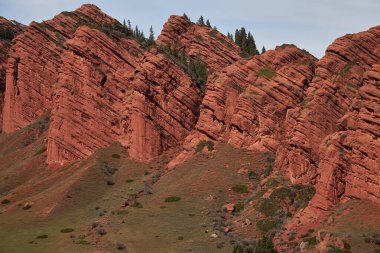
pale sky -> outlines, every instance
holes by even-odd
[[[380,24],[380,0],[243,0],[142,0],[136,1],[124,0],[92,0],[0,0],[0,16],[27,24],[34,20],[39,22],[50,18],[63,11],[70,11],[79,7],[84,3],[94,3],[106,13],[122,22],[123,19],[130,19],[133,25],[138,25],[147,34],[151,24],[157,36],[160,32],[164,23],[171,14],[182,15],[184,12],[195,22],[201,14],[213,24],[223,33],[234,32],[236,28],[244,27],[253,33],[258,49],[264,45],[268,50],[284,43],[294,44],[308,51],[319,58],[323,56],[326,48],[337,38],[348,33],[355,33]]]

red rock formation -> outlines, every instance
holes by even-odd
[[[209,80],[205,97],[202,106],[200,118],[196,126],[196,132],[187,139],[194,146],[199,140],[204,138],[214,140],[225,139],[234,146],[269,151],[276,151],[281,137],[286,110],[297,107],[299,103],[303,100],[304,94],[312,77],[316,60],[309,54],[293,46],[282,46],[247,61],[239,61],[213,76]]]
[[[12,38],[16,36],[24,30],[24,26],[14,21],[10,21],[0,16],[0,29],[1,33],[0,42],[0,126],[2,126],[2,113],[4,94],[6,83],[5,81],[6,77],[6,64],[8,57],[8,52],[12,44]]]
[[[319,61],[315,76],[308,90],[304,108],[298,108],[288,112],[287,123],[294,126],[285,134],[288,140],[278,154],[276,161],[279,168],[287,172],[293,183],[304,183],[317,182],[317,194],[313,203],[322,209],[326,209],[331,205],[346,197],[368,198],[379,202],[380,192],[376,180],[378,180],[376,169],[380,164],[377,154],[379,145],[376,134],[380,129],[377,120],[378,109],[376,105],[378,89],[376,85],[378,74],[376,64],[380,63],[380,27],[375,27],[366,32],[345,36],[335,41],[327,50],[326,56]]]
[[[52,111],[50,128],[48,136],[48,164],[59,164],[87,157],[99,148],[107,145],[111,142],[117,140],[130,149],[131,158],[149,160],[163,151],[181,143],[193,128],[198,119],[201,96],[199,89],[187,73],[172,61],[153,49],[146,53],[140,63],[143,52],[133,40],[122,39],[117,33],[110,33],[108,28],[121,29],[121,25],[92,5],[85,5],[74,12],[64,12],[52,19],[41,24],[33,23],[17,40],[11,51],[8,67],[4,130],[10,132],[26,125],[47,111]],[[197,55],[199,50],[207,55],[200,55],[210,66],[210,70],[218,69],[238,59],[239,48],[222,35],[207,28],[188,23],[185,34],[179,34],[184,45],[181,49],[186,51],[191,56]],[[195,36],[200,36],[206,40],[201,43],[193,43]],[[172,31],[165,29],[163,37],[170,36]],[[169,21],[164,27],[172,25]]]
[[[185,17],[181,16],[171,16],[165,24],[163,29],[160,35],[157,39],[157,45],[171,45],[173,48],[175,44],[179,51],[183,52],[192,57],[199,55],[201,60],[208,65],[209,68],[214,71],[218,71],[241,58],[238,53],[242,52],[238,46],[224,35],[206,26],[202,26],[191,22]]]
[[[142,63],[136,70],[132,84],[135,90],[131,99],[132,103],[131,107],[127,113],[125,135],[126,140],[129,144],[131,157],[142,160],[149,160],[163,151],[180,144],[194,127],[197,121],[199,113],[199,108],[201,101],[201,92],[195,83],[183,69],[179,67],[171,60],[167,58],[154,49],[146,53]]]
[[[98,149],[107,145],[118,138],[122,128],[120,110],[125,96],[130,96],[132,92],[129,79],[138,62],[138,56],[143,54],[136,41],[111,37],[96,29],[92,29],[86,26],[81,26],[75,33],[72,38],[66,42],[67,49],[61,56],[62,63],[59,73],[58,81],[54,89],[53,107],[48,138],[47,160],[49,164],[59,164],[87,157]]]
[[[8,133],[25,126],[48,111],[52,109],[52,101],[53,91],[58,79],[59,68],[62,62],[60,58],[65,49],[65,41],[73,36],[74,32],[80,25],[88,23],[92,26],[101,27],[105,25],[117,25],[116,20],[103,13],[94,5],[85,5],[73,12],[63,12],[51,20],[41,23],[32,22],[25,32],[16,38],[10,52],[7,64],[6,92],[4,106],[4,115],[3,130]]]
[[[74,35],[73,39],[67,41],[67,51],[63,53],[61,58],[63,63],[60,69],[59,78],[55,93],[52,114],[52,122],[50,126],[47,156],[49,164],[60,164],[84,158],[90,155],[100,148],[108,145],[113,141],[117,140],[129,149],[131,158],[145,161],[149,160],[163,151],[180,143],[194,126],[196,122],[201,98],[199,89],[183,69],[179,67],[171,60],[153,49],[145,53],[143,58],[138,60],[142,53],[135,41],[125,39],[114,41],[101,32],[84,26],[78,29]]]

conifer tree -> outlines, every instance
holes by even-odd
[[[212,27],[210,22],[209,19],[207,19],[206,24],[210,29]]]
[[[203,16],[199,16],[201,17],[199,18],[197,24],[200,25],[205,25],[204,19]]]
[[[188,17],[186,13],[184,13],[183,16],[184,18],[190,22],[191,22],[190,17],[189,19],[189,15]]]
[[[125,33],[127,30],[126,20],[124,18],[123,23],[123,29]]]
[[[148,46],[154,46],[155,44],[155,40],[153,27],[151,25],[150,30],[150,34],[148,40]]]
[[[266,51],[266,49],[263,45],[261,52],[261,54],[265,53]]]

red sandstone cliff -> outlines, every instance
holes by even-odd
[[[379,110],[378,105],[379,82],[378,65],[380,61],[380,27],[376,27],[364,32],[345,36],[336,40],[327,50],[326,55],[318,62],[315,75],[307,92],[304,106],[287,112],[287,124],[293,125],[285,135],[287,140],[284,146],[279,150],[276,160],[278,168],[286,172],[293,183],[316,183],[317,193],[312,203],[319,208],[326,209],[331,205],[345,198],[367,198],[380,203],[380,193],[378,168],[380,167],[378,134],[380,130],[378,119]]]
[[[24,26],[14,21],[10,21],[0,16],[0,29],[1,33],[0,42],[0,125],[2,125],[2,112],[4,96],[5,89],[6,83],[6,64],[8,57],[8,52],[12,44],[12,38],[16,36],[24,30]]]
[[[225,140],[236,147],[267,152],[275,152],[283,139],[285,124],[285,118],[287,110],[299,107],[305,96],[306,91],[314,73],[316,59],[308,53],[290,45],[285,45],[248,60],[242,60],[235,63],[218,72],[210,77],[206,87],[206,94],[201,107],[200,116],[194,131],[186,138],[185,145],[186,151],[178,156],[169,166],[170,168],[187,158],[193,151],[194,147],[202,140],[221,141]]]
[[[237,60],[241,58],[239,54],[241,51],[238,46],[224,35],[208,27],[192,23],[186,17],[180,16],[171,16],[165,24],[163,29],[157,40],[157,45],[165,45],[169,44],[173,47],[175,46],[179,51],[183,52],[192,57],[199,55],[200,59],[213,71],[218,71],[227,66],[233,63]]]
[[[72,38],[75,31],[80,25],[89,23],[93,26],[113,25],[117,24],[116,20],[104,14],[95,5],[85,5],[73,12],[63,12],[51,20],[40,23],[32,22],[24,32],[14,40],[14,43],[9,53],[9,58],[7,64],[6,91],[5,96],[3,119],[4,117],[3,128],[4,132],[8,133],[25,126],[35,120],[46,112],[52,109],[53,101],[53,91],[58,81],[59,70],[62,63],[60,56],[65,51],[66,45],[66,40]]]
[[[51,111],[51,123],[48,135],[47,162],[51,164],[61,164],[88,157],[98,149],[107,146],[113,141],[118,141],[129,149],[131,158],[146,161],[158,155],[163,151],[179,145],[194,127],[198,119],[202,92],[185,70],[163,54],[154,49],[145,52],[135,40],[126,38],[117,31],[123,29],[118,22],[100,11],[95,5],[85,5],[73,12],[64,12],[53,18],[40,24],[33,22],[17,40],[11,50],[7,68],[7,89],[4,110],[4,131],[8,133],[28,125],[46,112]],[[186,34],[178,34],[183,45],[180,49],[193,58],[201,52],[201,59],[208,64],[209,71],[214,71],[235,61],[239,58],[240,49],[223,35],[206,27],[193,24],[186,20]],[[178,19],[183,21],[182,17],[168,19],[161,37],[160,44],[173,43],[164,36],[173,37],[170,27],[176,27]],[[194,39],[198,36],[205,39],[201,44]]]
[[[85,158],[116,140],[129,149],[130,158],[148,161],[164,151],[184,143],[185,151],[171,165],[181,162],[194,152],[194,148],[201,140],[226,141],[236,147],[262,151],[276,152],[276,169],[285,172],[293,183],[314,184],[318,190],[308,209],[326,210],[340,201],[349,198],[364,198],[380,203],[379,168],[379,142],[380,26],[368,31],[343,37],[335,41],[327,50],[326,56],[318,61],[308,53],[290,45],[285,45],[248,60],[241,60],[239,47],[222,34],[210,28],[192,23],[184,17],[171,16],[157,40],[158,45],[170,45],[192,57],[198,56],[208,66],[209,76],[204,99],[195,82],[183,68],[155,49],[143,50],[135,40],[125,38],[116,32],[122,28],[121,24],[92,5],[84,5],[76,11],[62,13],[51,20],[39,24],[33,23],[13,41],[6,67],[6,86],[3,129],[8,133],[26,126],[45,113],[51,110],[51,122],[48,134],[47,160],[49,164],[62,164]],[[0,41],[0,56],[2,72],[9,45]]]

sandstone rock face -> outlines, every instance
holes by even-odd
[[[138,58],[142,53],[136,41],[111,37],[96,29],[92,29],[86,26],[78,28],[72,38],[66,41],[67,50],[60,57],[62,64],[59,71],[58,81],[54,89],[51,122],[48,137],[48,144],[47,155],[49,164],[60,164],[89,156],[96,150],[109,144],[120,136],[122,127],[119,112],[125,96],[131,95],[131,88],[129,79],[137,64]]]
[[[24,26],[14,21],[10,21],[0,16],[0,29],[3,37],[0,37],[0,126],[2,126],[2,112],[4,96],[5,89],[6,83],[6,64],[8,57],[8,52],[12,44],[12,37],[16,36],[24,30]]]
[[[219,32],[208,27],[192,23],[186,18],[182,16],[171,16],[165,24],[163,29],[157,40],[157,45],[171,45],[172,47],[176,46],[179,51],[184,52],[189,56],[194,57],[198,55],[203,62],[213,71],[218,71],[241,58],[239,54],[241,50],[235,43]]]
[[[196,84],[183,69],[177,66],[174,62],[163,55],[152,49],[144,55],[142,62],[136,70],[133,78],[132,85],[135,89],[131,99],[131,108],[128,108],[126,120],[126,126],[123,139],[127,142],[130,149],[130,156],[136,159],[143,160],[149,160],[163,151],[180,144],[194,127],[197,121],[199,114],[199,109],[201,102],[201,94],[200,90]]]
[[[285,135],[287,140],[279,151],[276,159],[278,168],[286,172],[293,183],[316,183],[317,193],[310,205],[320,210],[326,210],[332,205],[344,199],[351,198],[370,199],[380,204],[379,170],[380,164],[379,153],[380,147],[379,134],[380,130],[379,117],[379,80],[380,44],[380,25],[367,31],[352,35],[347,35],[336,40],[327,50],[326,56],[318,62],[315,75],[306,94],[305,106],[289,111],[287,118],[287,124],[291,126]]]
[[[51,121],[48,137],[47,162],[52,165],[59,165],[87,157],[100,148],[108,145],[113,141],[118,141],[130,150],[130,158],[147,161],[166,150],[180,144],[194,127],[198,119],[202,95],[199,88],[184,69],[154,49],[144,52],[134,40],[125,38],[120,34],[107,32],[123,29],[119,23],[92,5],[84,5],[73,12],[64,12],[43,24],[32,23],[16,42],[12,49],[8,62],[7,87],[5,106],[5,120],[3,125],[5,132],[11,132],[28,124],[46,112],[51,110]],[[238,59],[239,48],[222,35],[208,28],[188,23],[185,37],[181,31],[178,35],[186,46],[181,49],[194,57],[200,51],[207,53],[201,58],[211,65],[210,70],[218,69]],[[206,39],[204,43],[193,43],[194,36],[202,36]],[[169,37],[177,39],[175,32],[169,29],[164,34]],[[173,25],[170,21],[164,27]]]
[[[198,56],[208,66],[209,76],[204,99],[196,83],[183,68],[156,49],[143,50],[136,41],[119,34],[123,29],[120,23],[103,13],[95,5],[85,5],[73,12],[64,12],[43,23],[33,23],[13,41],[11,48],[9,42],[0,41],[0,89],[4,90],[4,67],[6,62],[6,87],[2,128],[7,134],[25,126],[51,110],[51,122],[48,134],[47,163],[59,165],[85,158],[114,141],[118,141],[129,150],[130,158],[148,161],[165,151],[184,143],[185,150],[170,166],[189,158],[201,140],[225,141],[236,147],[265,152],[276,152],[276,169],[286,173],[293,183],[316,184],[317,193],[305,213],[313,215],[313,209],[326,210],[343,199],[364,198],[380,203],[379,167],[380,97],[380,26],[368,31],[343,37],[335,41],[327,50],[326,56],[319,61],[306,52],[291,45],[284,45],[248,60],[241,59],[239,47],[225,36],[210,28],[192,23],[186,18],[178,16],[170,17],[157,41],[157,45],[167,45],[194,58]],[[16,25],[0,18],[0,27]],[[23,29],[14,28],[17,34]]]
[[[31,23],[29,27],[19,36],[14,40],[14,44],[10,50],[9,57],[7,64],[6,89],[4,105],[4,115],[3,130],[8,133],[25,126],[48,111],[52,109],[53,102],[52,101],[54,88],[58,81],[58,75],[60,67],[62,63],[60,56],[65,50],[65,40],[71,39],[76,29],[83,24],[89,23],[93,26],[116,25],[116,20],[104,14],[95,5],[85,5],[73,12],[64,12],[60,14],[53,19],[42,23]]]
[[[255,57],[248,61],[242,60],[235,63],[209,78],[205,97],[202,104],[200,118],[196,126],[196,131],[187,138],[188,147],[194,147],[200,140],[209,139],[215,141],[226,140],[231,144],[237,147],[266,151],[275,151],[279,146],[282,136],[287,110],[297,107],[302,102],[309,83],[313,76],[316,59],[309,54],[293,46],[285,45]]]

